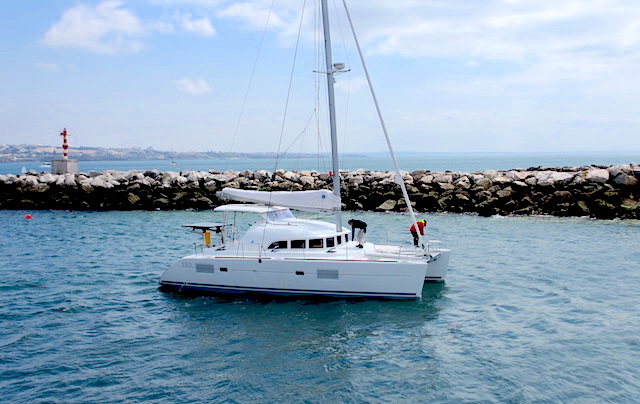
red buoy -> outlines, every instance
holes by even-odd
[[[32,215],[31,214],[27,214],[26,216],[25,214],[25,219],[31,219],[32,217]]]

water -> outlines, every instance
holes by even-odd
[[[193,251],[194,235],[177,229],[180,224],[212,219],[212,212],[85,212],[39,211],[28,221],[24,211],[0,211],[0,398],[8,402],[266,402],[637,402],[640,392],[640,326],[637,309],[640,298],[640,222],[530,217],[487,218],[449,214],[428,215],[431,237],[443,240],[454,252],[446,285],[426,285],[422,301],[349,301],[261,300],[184,296],[159,291],[156,283],[164,269],[174,260]],[[410,243],[406,216],[391,214],[345,213],[369,222],[369,239],[386,242],[388,229],[396,229]]]
[[[475,172],[490,169],[505,170],[540,166],[547,167],[580,166],[593,164],[610,165],[618,165],[640,162],[640,152],[618,152],[616,153],[398,153],[398,159],[401,169],[409,171],[427,169],[435,172],[452,171]],[[114,170],[124,171],[157,169],[161,171],[180,171],[235,170],[239,171],[265,169],[273,171],[277,165],[274,158],[260,158],[254,159],[207,160],[177,160],[175,166],[168,160],[128,161],[79,161],[79,167],[82,172]],[[365,153],[356,155],[344,155],[341,159],[340,165],[342,169],[393,170],[393,163],[386,153]],[[277,167],[288,170],[317,170],[321,172],[327,172],[331,170],[330,158],[326,155],[321,158],[285,158],[278,161]],[[20,174],[21,169],[50,172],[50,168],[42,166],[43,162],[15,162],[13,163],[0,163],[0,174]]]

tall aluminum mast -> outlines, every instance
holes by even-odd
[[[333,193],[340,198],[341,186],[338,159],[336,120],[334,86],[334,72],[342,70],[334,68],[332,60],[331,43],[329,20],[329,16],[327,4],[327,0],[321,0],[325,50],[326,68],[327,79],[330,128],[332,151],[333,190]],[[338,232],[342,231],[342,218],[340,208],[336,213],[336,228]]]

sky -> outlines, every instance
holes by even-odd
[[[299,152],[329,152],[323,76],[313,71],[320,70],[317,0],[54,0],[40,1],[4,0],[0,16],[0,89],[0,144],[59,144],[59,131],[68,128],[71,146],[136,147],[181,151],[268,152],[288,150]],[[640,150],[640,2],[635,0],[367,0],[348,3],[394,147],[399,151],[442,152],[595,152]],[[341,152],[385,151],[386,146],[343,10],[331,9],[334,62],[345,62],[351,71],[336,77],[339,141]],[[331,6],[341,6],[341,0],[328,0]]]

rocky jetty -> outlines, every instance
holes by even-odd
[[[406,184],[416,210],[424,212],[469,212],[484,216],[517,214],[522,215],[540,214],[562,216],[586,216],[605,219],[621,218],[640,219],[640,164],[615,166],[596,166],[549,168],[536,167],[504,171],[490,170],[475,173],[455,172],[431,172],[427,170],[403,172],[401,180]],[[0,209],[126,210],[210,209],[223,203],[216,197],[216,192],[224,187],[267,190],[305,190],[331,188],[331,176],[315,171],[213,171],[160,172],[156,170],[120,172],[113,171],[58,175],[32,172],[20,175],[0,175]],[[390,211],[399,212],[407,210],[394,172],[359,170],[340,172],[343,183],[343,209],[348,210]]]

